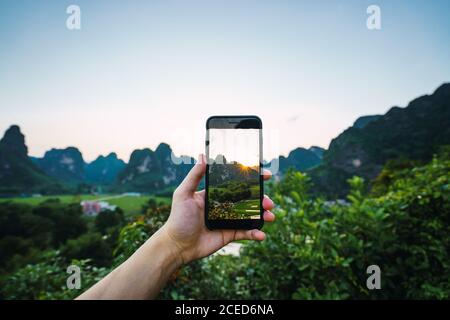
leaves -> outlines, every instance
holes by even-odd
[[[366,193],[364,180],[355,176],[348,181],[351,187],[346,201],[326,201],[308,196],[310,184],[308,175],[290,170],[279,183],[271,184],[270,193],[276,204],[277,221],[264,227],[268,237],[263,243],[244,241],[240,257],[215,255],[192,263],[182,268],[161,293],[160,297],[167,299],[395,299],[450,299],[450,187],[450,157],[446,154],[434,158],[429,164],[412,168],[408,166],[389,172],[389,179],[384,179],[382,191],[378,188],[375,193]],[[12,275],[1,289],[2,295],[10,299],[42,299],[73,298],[75,294],[64,287],[66,277],[65,260],[58,252],[50,251],[39,263],[25,266]],[[77,261],[83,266],[83,289],[88,287],[117,265],[126,259],[164,223],[170,213],[170,205],[149,204],[146,213],[121,229],[114,252],[114,262],[110,268],[95,268],[89,260]],[[368,290],[366,286],[366,268],[374,263],[382,269],[382,290]]]

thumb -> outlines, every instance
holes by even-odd
[[[178,192],[181,194],[191,194],[196,191],[201,180],[205,174],[206,170],[206,162],[204,154],[200,154],[197,162],[182,182],[178,188]]]

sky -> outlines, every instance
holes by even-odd
[[[160,142],[170,143],[176,155],[195,155],[204,151],[205,123],[210,115],[257,115],[263,120],[264,158],[269,159],[298,147],[320,146],[327,148],[331,140],[351,125],[359,116],[384,113],[393,106],[406,106],[408,102],[418,96],[432,93],[440,84],[450,81],[450,1],[400,0],[394,1],[364,0],[296,1],[276,0],[180,1],[30,0],[0,0],[0,136],[11,124],[18,124],[25,135],[30,155],[41,156],[51,148],[78,147],[87,162],[113,151],[127,162],[133,149],[149,147],[154,150]],[[366,25],[367,6],[377,4],[381,10],[381,30],[369,30]],[[66,27],[67,7],[74,4],[81,8],[81,30],[70,30]]]
[[[221,155],[224,156],[227,162],[237,162],[246,166],[258,166],[260,161],[259,158],[259,136],[260,134],[259,129],[209,129],[209,158],[215,160],[217,156]]]

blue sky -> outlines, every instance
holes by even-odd
[[[176,154],[194,154],[203,151],[204,124],[208,116],[218,114],[257,114],[262,118],[265,132],[277,147],[267,148],[266,158],[287,153],[295,147],[317,145],[327,148],[330,141],[362,115],[384,113],[393,105],[403,106],[419,95],[431,93],[442,83],[450,81],[450,1],[356,1],[278,1],[272,0],[186,1],[26,1],[0,0],[0,132],[12,124],[19,124],[24,132],[31,155],[39,156],[52,147],[77,146],[87,160],[114,151],[127,161],[132,150],[145,147],[155,148],[162,140],[172,145]],[[382,30],[371,31],[366,28],[366,9],[371,3],[381,7]],[[81,30],[71,31],[66,28],[66,9],[71,3],[81,7]]]

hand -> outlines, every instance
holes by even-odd
[[[197,163],[174,193],[173,197],[171,214],[165,224],[130,257],[87,291],[80,295],[77,299],[142,299],[155,298],[168,280],[170,275],[182,264],[211,254],[232,241],[246,239],[264,241],[265,233],[259,230],[221,230],[211,231],[206,228],[204,221],[204,211],[205,191],[195,192],[206,170],[206,162],[202,154]],[[264,221],[269,222],[274,221],[275,217],[270,211],[273,207],[273,203],[266,195],[263,200],[264,214]],[[268,171],[263,173],[266,180],[272,175]]]
[[[206,171],[206,161],[204,155],[200,155],[199,160],[173,194],[172,208],[169,218],[160,231],[166,234],[168,239],[175,245],[181,259],[180,263],[184,264],[199,258],[207,256],[215,252],[230,242],[237,240],[254,240],[261,241],[265,239],[265,232],[256,229],[252,230],[208,230],[205,225],[204,220],[205,190],[196,192],[198,186]],[[270,197],[264,196],[263,202],[264,214],[264,221],[271,222],[275,220],[275,215],[270,211],[274,205]],[[270,171],[264,170],[264,180],[270,179],[271,175]]]

